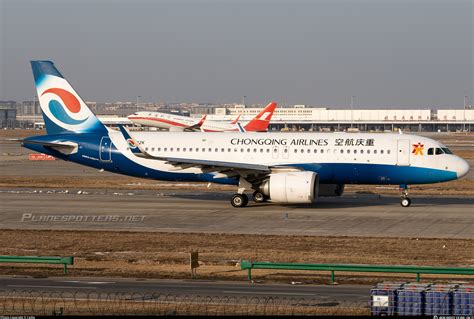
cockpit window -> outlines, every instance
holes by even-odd
[[[443,150],[440,148],[436,148],[435,154],[438,155],[444,154]]]
[[[443,148],[441,149],[445,152],[443,153],[449,154],[453,154],[452,151],[451,151],[447,148]]]
[[[433,155],[434,153],[434,148],[429,148],[428,151],[427,155],[428,154],[429,155]]]

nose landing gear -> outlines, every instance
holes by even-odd
[[[400,203],[402,207],[408,207],[411,205],[411,201],[409,197],[408,199],[408,185],[400,185],[400,199],[401,197]]]

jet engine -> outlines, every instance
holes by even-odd
[[[260,192],[269,197],[272,202],[285,203],[311,203],[315,201],[318,194],[319,177],[317,173],[306,171],[300,171],[296,172],[284,172],[271,174],[268,179],[261,184],[259,188]]]
[[[343,194],[345,186],[344,184],[320,184],[319,187],[319,191],[318,195],[324,197],[329,197],[336,196],[334,197],[340,196]]]

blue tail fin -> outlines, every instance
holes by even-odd
[[[48,134],[75,133],[90,133],[94,132],[101,133],[107,133],[106,127],[101,123],[67,81],[56,68],[52,61],[31,61],[32,68],[38,97],[40,104],[46,128]]]

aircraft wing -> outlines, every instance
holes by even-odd
[[[203,125],[207,115],[204,115],[199,122],[193,125],[187,127],[182,130],[186,131],[200,131],[202,125]]]
[[[251,181],[261,180],[273,171],[279,171],[283,170],[288,171],[296,171],[301,170],[297,167],[273,166],[235,162],[194,159],[163,156],[156,156],[149,153],[145,150],[132,138],[127,130],[123,126],[119,125],[121,131],[128,143],[132,152],[135,156],[155,160],[163,161],[174,166],[174,170],[180,170],[194,167],[201,168],[203,172],[213,172],[218,173],[213,177],[216,178],[242,176]]]

